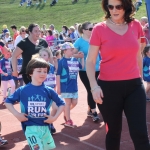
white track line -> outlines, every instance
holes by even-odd
[[[79,139],[75,138],[64,133],[59,132],[61,133],[59,134],[63,134],[62,135],[74,140],[82,143],[89,146],[98,150],[106,150],[104,149],[99,147],[84,141],[80,141]]]

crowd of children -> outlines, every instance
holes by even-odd
[[[40,49],[39,54],[33,57],[28,64],[26,69],[26,73],[31,80],[31,82],[23,86],[23,82],[22,75],[15,77],[12,76],[12,71],[11,56],[13,52],[12,50],[8,48],[7,42],[3,41],[0,41],[0,48],[2,51],[2,47],[7,46],[7,52],[3,54],[3,56],[0,61],[1,85],[3,93],[3,101],[10,112],[21,122],[26,138],[31,149],[39,148],[41,147],[46,150],[47,149],[52,149],[56,147],[53,139],[51,135],[56,132],[53,122],[57,119],[62,112],[64,113],[64,124],[65,126],[74,128],[76,126],[71,117],[70,111],[77,105],[78,101],[78,90],[77,79],[78,73],[80,69],[84,68],[84,55],[82,52],[82,58],[78,59],[73,57],[74,51],[73,41],[67,42],[63,40],[63,44],[59,41],[59,49],[54,54],[53,60],[53,64],[50,63],[51,55],[50,49],[44,48]],[[150,90],[150,73],[149,75],[150,67],[150,45],[147,45],[143,52],[144,56],[143,61],[143,78],[147,83],[146,92],[147,94],[147,101],[150,101],[150,96],[149,98],[148,93]],[[22,58],[20,54],[17,59],[17,65],[18,73],[20,72],[22,65]],[[16,101],[21,103],[21,113],[16,110],[13,105]],[[6,35],[9,31],[5,24],[3,27],[3,40]],[[43,38],[49,42],[48,38],[46,38],[46,33],[47,29],[43,26],[42,33],[43,31]],[[53,36],[59,33],[56,31],[48,30],[49,36]],[[7,140],[2,139],[0,135],[0,146],[7,144]],[[69,28],[68,31],[63,30],[61,35],[63,35],[65,40],[65,34],[69,34]],[[141,25],[143,22],[143,18],[141,18]],[[144,28],[148,21],[145,21]],[[49,47],[51,47],[51,43],[49,43]],[[76,30],[73,31],[77,34]],[[25,28],[22,29],[25,30]]]

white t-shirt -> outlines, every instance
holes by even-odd
[[[15,49],[17,45],[17,44],[22,40],[24,39],[20,36],[22,35],[18,35],[16,38],[14,45]]]

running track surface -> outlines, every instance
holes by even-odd
[[[57,131],[57,133],[53,136],[56,144],[57,150],[105,150],[105,128],[103,120],[101,115],[97,108],[97,112],[98,112],[101,119],[99,123],[94,123],[90,117],[87,117],[87,104],[86,97],[87,97],[85,88],[84,87],[80,80],[81,79],[78,79],[79,91],[79,97],[78,104],[71,112],[71,117],[74,122],[77,126],[78,127],[74,128],[64,127],[63,123],[64,123],[63,117],[63,113],[54,123],[54,125]],[[13,115],[9,113],[5,106],[1,104],[2,100],[2,95],[0,95],[0,120],[2,124],[2,136],[9,141],[8,145],[6,145],[2,147],[0,147],[0,150],[29,150],[29,148],[22,131],[20,123]],[[133,144],[129,135],[128,127],[127,122],[125,115],[123,115],[123,127],[121,139],[120,150],[134,150]],[[149,140],[150,138],[150,102],[148,102],[147,105],[147,124],[149,135]],[[15,107],[18,111],[19,109],[19,104],[16,104]]]

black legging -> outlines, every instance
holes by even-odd
[[[104,81],[98,80],[98,84],[101,88],[103,92],[104,97],[103,100],[103,104],[98,104],[98,107],[103,117],[104,121],[108,127],[108,130],[106,136],[106,149],[109,150],[119,150],[120,145],[120,141],[122,126],[122,115],[124,110],[124,112],[128,123],[130,135],[132,139],[134,144],[135,150],[150,150],[150,145],[149,145],[147,129],[146,122],[146,96],[143,84],[141,79],[140,78],[136,78],[136,79],[120,81]]]
[[[23,80],[25,84],[27,84],[32,81],[27,77],[27,74],[22,74]]]
[[[96,108],[96,104],[94,100],[93,101],[93,96],[92,96],[90,84],[87,76],[86,71],[79,71],[79,75],[81,80],[85,87],[87,92],[87,101],[90,108],[91,109],[95,109]],[[96,70],[95,75],[96,81],[99,74],[99,71],[97,71]]]

